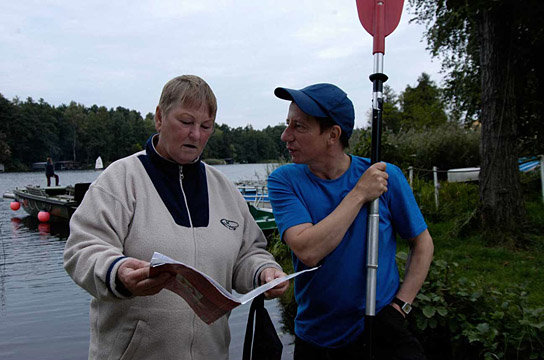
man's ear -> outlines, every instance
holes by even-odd
[[[342,131],[339,125],[334,125],[331,129],[330,127],[329,136],[329,143],[332,145],[339,142]]]
[[[156,131],[160,133],[160,131],[162,124],[162,117],[163,115],[159,106],[156,107],[155,118],[155,127]]]

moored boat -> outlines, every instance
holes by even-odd
[[[238,185],[237,187],[243,196],[247,203],[252,203],[256,207],[267,208],[271,208],[269,199],[268,194],[268,190],[266,186],[246,185]]]
[[[268,232],[276,230],[277,226],[272,209],[256,207],[248,201],[248,206],[251,214],[255,220],[257,224],[263,232]]]
[[[49,213],[51,217],[51,221],[68,221],[75,210],[81,201],[90,184],[91,183],[79,183],[74,186],[64,186],[44,187],[29,185],[22,188],[16,188],[13,192],[15,200],[19,202],[25,211],[32,216],[38,216],[39,211],[44,211]]]

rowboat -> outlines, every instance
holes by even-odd
[[[268,190],[266,186],[237,185],[237,187],[240,192],[246,201],[247,202],[251,203],[256,207],[267,208],[271,208],[269,199],[268,194]]]
[[[248,202],[248,206],[251,214],[255,220],[257,224],[263,232],[271,232],[277,230],[277,225],[275,221],[274,215],[271,209],[265,208],[256,207],[256,206]]]
[[[91,183],[79,183],[74,186],[60,186],[44,187],[29,185],[22,188],[17,188],[12,192],[15,200],[20,203],[24,210],[31,216],[38,216],[39,211],[45,211],[49,213],[51,221],[68,221],[81,201],[90,184]]]

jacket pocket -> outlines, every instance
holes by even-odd
[[[145,339],[145,337],[149,335],[148,331],[149,325],[144,321],[138,320],[137,324],[125,350],[121,356],[120,360],[130,360],[134,358]]]

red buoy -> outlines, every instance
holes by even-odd
[[[39,221],[42,222],[48,222],[50,219],[50,214],[46,211],[40,211],[37,216]]]
[[[15,211],[19,210],[20,206],[20,203],[17,201],[15,201],[10,203],[10,208],[14,211]]]

